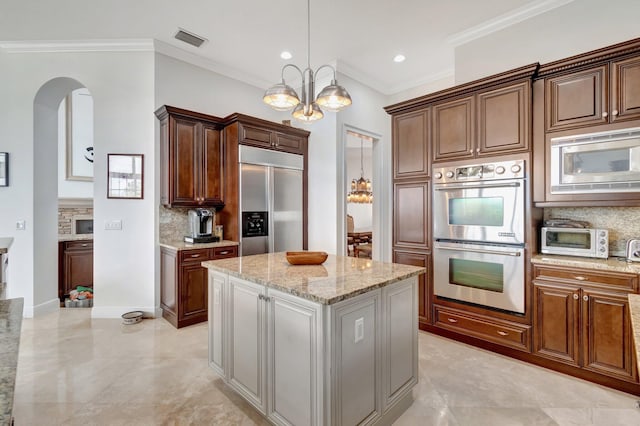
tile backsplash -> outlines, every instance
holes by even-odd
[[[58,207],[58,234],[73,234],[73,219],[79,217],[86,218],[93,217],[93,207]]]
[[[632,238],[640,238],[640,207],[598,207],[566,208],[544,208],[544,219],[555,218],[566,218],[586,221],[590,223],[593,228],[603,228],[609,230],[609,252],[611,256],[621,256],[625,255],[626,241]]]

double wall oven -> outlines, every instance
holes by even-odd
[[[434,220],[434,291],[437,296],[516,313],[525,313],[525,170],[525,159],[512,160],[468,165],[439,165],[434,170],[433,216]]]

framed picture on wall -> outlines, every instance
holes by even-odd
[[[76,89],[65,98],[66,125],[65,127],[66,143],[66,179],[74,181],[93,181],[93,98],[87,89]]]
[[[9,186],[9,154],[6,152],[0,152],[0,186],[3,187]]]
[[[143,199],[143,154],[108,154],[107,168],[108,170],[108,189],[107,198],[133,199]]]

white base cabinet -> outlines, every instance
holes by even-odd
[[[417,317],[417,277],[410,278],[331,305],[324,305],[210,269],[209,274],[209,364],[227,383],[273,423],[279,425],[330,425],[389,424],[403,412],[412,401],[411,391],[418,378]]]

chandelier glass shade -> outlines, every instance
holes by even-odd
[[[294,118],[306,122],[316,121],[324,117],[323,109],[328,111],[337,112],[351,105],[352,101],[348,91],[337,83],[336,76],[336,70],[330,65],[323,65],[313,72],[310,66],[310,0],[307,0],[307,20],[308,34],[307,67],[303,70],[292,64],[285,64],[281,71],[281,82],[267,89],[263,97],[263,102],[279,111],[293,110],[292,114]],[[287,68],[292,68],[298,71],[302,80],[302,97],[298,96],[297,92],[285,82],[284,73]],[[326,67],[332,70],[333,76],[330,84],[321,90],[315,98],[315,83],[319,71]]]
[[[360,179],[353,179],[351,183],[351,190],[347,196],[347,203],[369,204],[373,202],[373,197],[371,181],[364,178],[363,167],[363,142],[361,138],[361,162]]]

